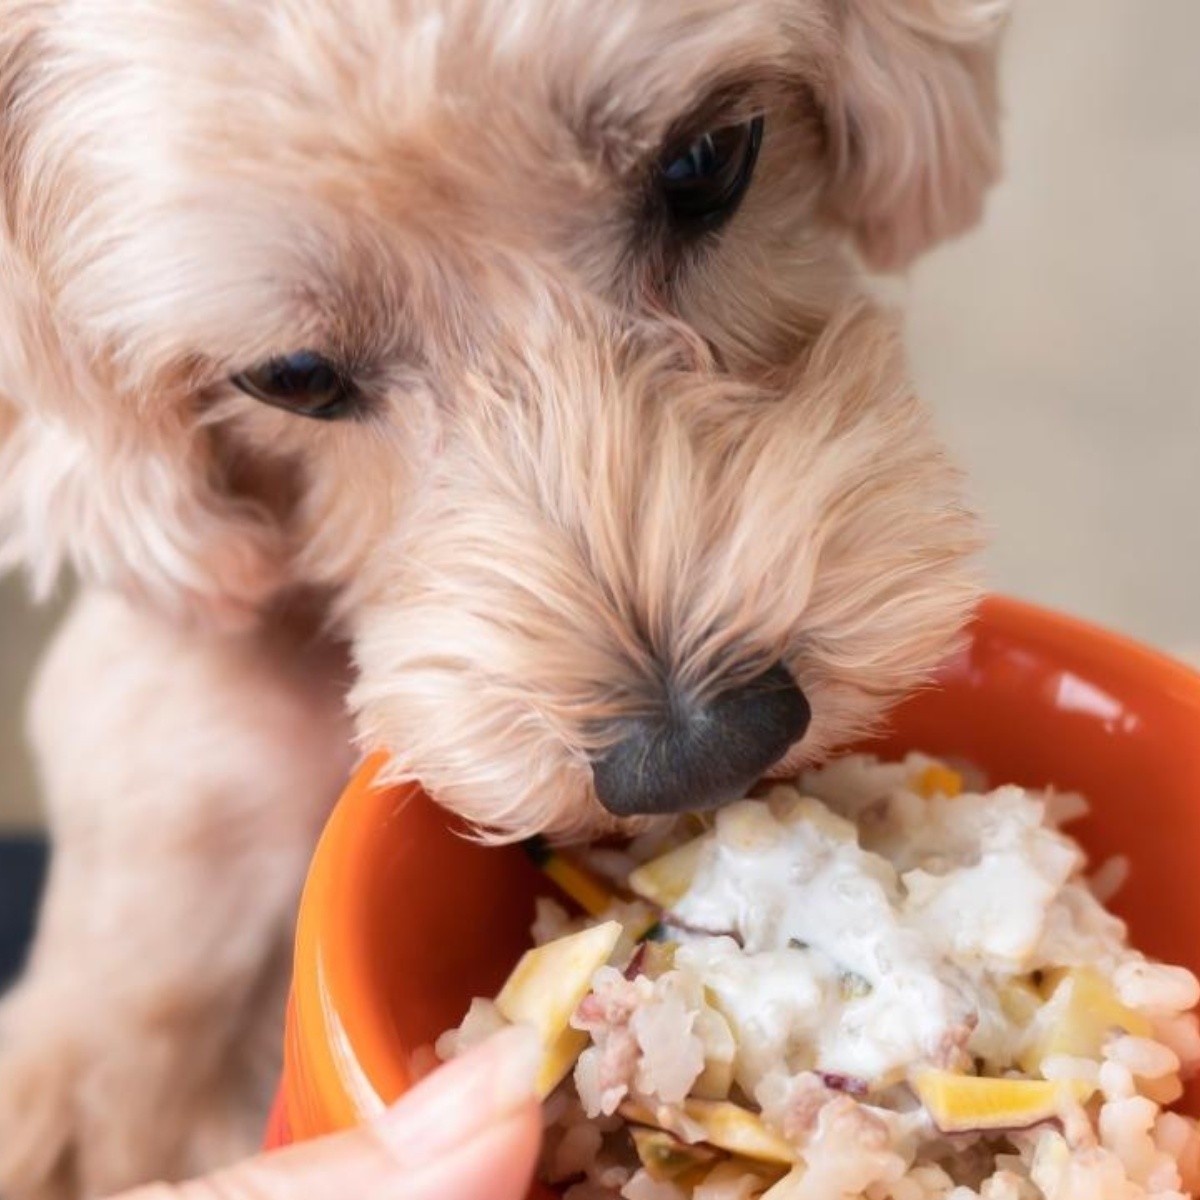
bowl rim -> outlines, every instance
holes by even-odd
[[[1023,640],[1047,642],[1051,631],[1069,637],[1079,657],[1117,666],[1117,674],[1130,675],[1136,673],[1159,677],[1162,683],[1200,697],[1200,670],[1137,638],[1084,618],[1001,593],[992,593],[982,599],[967,628],[973,628],[985,615],[988,625],[998,629],[1019,630],[1026,635]]]
[[[416,784],[377,786],[375,780],[389,756],[378,750],[362,756],[320,836],[303,889],[296,928],[292,987],[285,1031],[285,1109],[288,1126],[296,1138],[348,1128],[383,1110],[387,1101],[403,1093],[412,1080],[398,1059],[378,1002],[361,983],[362,965],[356,954],[357,941],[347,923],[345,876],[341,863],[354,860],[355,848],[376,825],[382,805],[392,809],[407,796],[421,794]]]

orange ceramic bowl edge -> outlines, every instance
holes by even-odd
[[[354,990],[339,994],[336,1008],[331,1002],[328,981],[354,972],[348,965],[361,951],[361,925],[354,907],[337,902],[335,892],[345,896],[342,865],[357,861],[356,843],[386,817],[371,817],[371,809],[395,810],[404,804],[406,793],[376,788],[373,783],[386,758],[374,754],[359,766],[322,835],[305,888],[297,926],[295,961],[306,968],[295,970],[285,1035],[285,1065],[280,1116],[291,1140],[300,1141],[348,1128],[383,1110],[387,1098],[399,1097],[412,1083],[406,1064],[395,1059],[390,1046],[382,1045],[377,1023],[358,1019]],[[377,1066],[377,1078],[368,1081],[357,1064],[363,1057]]]

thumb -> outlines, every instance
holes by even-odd
[[[536,1034],[526,1027],[513,1027],[431,1074],[380,1118],[356,1129],[242,1162],[207,1179],[174,1186],[159,1185],[123,1195],[116,1200],[347,1200],[524,1200],[532,1178],[541,1136],[541,1115],[533,1084],[540,1051]]]

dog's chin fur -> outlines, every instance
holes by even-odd
[[[700,702],[782,660],[811,701],[813,724],[776,770],[792,770],[866,730],[950,650],[975,594],[966,563],[977,537],[952,470],[909,383],[892,320],[872,301],[863,268],[895,268],[974,222],[997,169],[994,61],[1006,0],[346,0],[0,1],[0,567],[24,564],[41,595],[64,569],[183,638],[260,639],[297,595],[322,597],[321,636],[349,644],[355,681],[329,676],[328,689],[349,696],[361,744],[392,751],[391,777],[418,779],[490,837],[586,835],[613,825],[594,797],[589,760],[671,688]],[[668,231],[651,195],[655,158],[706,114],[719,121],[766,116],[757,174],[738,211],[721,231],[684,244]],[[268,408],[231,387],[230,376],[277,353],[321,349],[353,371],[370,402],[360,419],[325,425]],[[100,720],[67,690],[41,702],[43,726]],[[85,826],[126,820],[118,793],[92,797]],[[52,793],[63,838],[85,819]],[[198,699],[174,696],[182,732]]]

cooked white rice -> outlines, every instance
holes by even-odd
[[[1128,945],[1125,927],[1096,898],[1081,847],[1060,828],[1087,810],[1079,797],[1010,787],[948,795],[927,784],[948,769],[916,754],[897,764],[851,756],[717,813],[699,851],[691,883],[662,918],[666,939],[631,964],[630,944],[597,973],[570,1023],[589,1037],[571,1075],[549,1099],[542,1176],[574,1200],[1027,1200],[1175,1200],[1200,1190],[1200,1135],[1193,1120],[1167,1110],[1200,1062],[1199,985],[1190,970],[1148,961]],[[687,1171],[648,1170],[634,1151],[630,1121],[666,1130],[684,1147],[707,1139],[683,1106],[698,1091],[748,1109],[791,1148],[794,1166],[770,1165],[707,1149]],[[1022,1127],[965,1130],[923,1102],[916,1086],[922,1074],[1061,1081],[1054,1112]],[[621,883],[633,867],[696,835],[681,828],[638,841],[627,852],[597,851],[591,869]],[[456,1054],[505,1022],[492,1003],[477,1000],[461,1026],[438,1044],[441,1055]],[[539,945],[594,923],[543,900],[533,933]],[[1092,877],[1105,900],[1124,875],[1119,862]],[[1102,1008],[1080,1008],[1086,985]],[[636,906],[613,910],[626,921]]]

